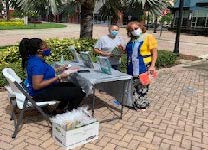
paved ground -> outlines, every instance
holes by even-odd
[[[100,129],[99,139],[75,149],[87,150],[91,149],[96,150],[102,149],[109,150],[139,149],[140,150],[148,149],[171,150],[181,149],[194,150],[208,149],[208,68],[207,70],[208,62],[199,62],[201,63],[189,66],[176,66],[172,68],[160,70],[158,79],[151,85],[151,89],[148,96],[151,101],[151,106],[145,111],[136,111],[128,108],[124,108],[124,116],[122,120],[116,118],[118,114],[118,107],[112,103],[113,98],[105,94],[97,92],[95,116],[101,122]],[[63,149],[55,143],[51,136],[51,128],[43,118],[35,111],[27,111],[22,129],[14,141],[11,137],[13,130],[13,122],[9,120],[9,114],[10,110],[6,92],[0,92],[0,149],[11,150],[19,149],[24,150],[35,150],[42,149],[59,150]],[[69,24],[67,28],[57,29],[31,30],[0,31],[0,46],[14,44],[19,41],[24,37],[38,37],[42,38],[57,37],[61,38],[66,37],[79,37],[79,26],[75,24]],[[192,36],[181,34],[181,53],[199,56],[207,54],[208,48],[208,38],[201,36]],[[174,33],[165,31],[160,38],[158,33],[154,35],[158,38],[159,44],[159,49],[164,49],[173,50],[175,37]],[[107,33],[107,28],[102,26],[95,26],[93,38],[97,38]],[[120,33],[127,42],[126,32],[123,27]],[[108,121],[110,119],[113,121]]]
[[[114,106],[112,102],[113,98],[105,94],[96,93],[96,106],[95,115],[98,120],[104,122],[100,124],[100,130],[99,139],[75,149],[86,150],[97,150],[101,149],[108,150],[131,150],[143,150],[148,149],[171,150],[190,149],[195,150],[208,149],[208,68],[207,70],[208,62],[201,62],[201,63],[186,67],[178,66],[168,69],[164,69],[160,70],[158,79],[151,85],[151,89],[148,96],[151,101],[151,106],[145,111],[137,111],[126,108],[124,110],[124,116],[122,120],[118,119],[113,119],[116,115],[117,106]],[[0,92],[1,101],[0,102],[0,149],[11,150],[21,149],[22,150],[36,150],[45,149],[56,150],[63,149],[57,145],[51,137],[51,128],[47,126],[47,122],[43,120],[41,116],[37,117],[32,114],[38,114],[35,112],[26,114],[31,119],[25,119],[22,129],[14,141],[11,137],[13,129],[13,122],[9,120],[9,105],[6,92]],[[108,107],[113,106],[113,113]],[[113,120],[107,123],[107,119],[112,119]],[[108,105],[103,105],[105,101]]]
[[[72,38],[70,37],[78,38],[79,36],[80,30],[80,26],[77,24],[67,24],[66,28],[45,29],[31,30],[0,30],[0,46],[6,45],[10,45],[14,44],[19,41],[24,37],[31,37],[50,38],[58,37],[59,38],[67,37]],[[208,37],[200,36],[192,36],[184,34],[182,34],[181,37],[180,49],[180,53],[191,55],[199,56],[208,54]],[[175,33],[174,33],[167,31],[163,31],[161,38],[159,35],[161,33],[158,31],[158,32],[153,34],[158,38],[159,44],[159,49],[162,49],[169,50],[173,51],[174,47],[175,37]],[[106,26],[95,25],[94,28],[93,33],[93,37],[95,38],[99,38],[100,36],[105,35],[108,31]],[[124,38],[127,43],[128,40],[125,28],[121,28],[120,33]],[[147,31],[151,33],[152,33],[152,29],[151,31]]]

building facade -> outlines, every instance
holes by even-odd
[[[183,12],[182,19],[182,30],[190,32],[202,32],[206,34],[208,34],[208,0],[184,0]],[[179,16],[179,1],[181,0],[177,0],[172,10],[174,17],[172,27],[174,28],[176,27]]]

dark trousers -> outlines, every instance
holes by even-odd
[[[35,96],[32,98],[36,101],[48,101],[55,100],[60,101],[59,105],[58,105],[57,109],[63,109],[67,108],[69,111],[73,109],[78,107],[80,104],[82,100],[85,95],[86,94],[82,91],[81,87],[77,86],[70,82],[61,82],[57,84],[51,87],[50,87],[42,92],[36,96]]]
[[[142,85],[141,82],[140,82],[138,77],[133,77],[133,85],[135,89],[134,93],[135,92],[137,92],[138,96],[139,99],[144,98],[147,94],[149,90],[149,85]]]
[[[111,65],[112,68],[116,70],[118,70],[118,65]]]
[[[136,91],[134,92],[138,92],[137,93],[139,97],[140,98],[144,98],[147,94],[149,90],[149,85],[142,85],[138,77],[133,77],[133,83],[135,84],[133,84]],[[147,71],[150,66],[150,63],[146,64]]]

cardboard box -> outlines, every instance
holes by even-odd
[[[66,131],[66,129],[65,129],[58,124],[54,123],[52,123],[52,136],[55,140],[56,141],[62,146],[66,149],[71,149],[77,146],[81,146],[79,145],[85,144],[96,139],[98,139],[99,129],[99,122],[95,122],[81,127]]]

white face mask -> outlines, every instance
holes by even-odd
[[[133,36],[137,37],[140,36],[141,36],[142,32],[143,31],[139,28],[131,32]]]

